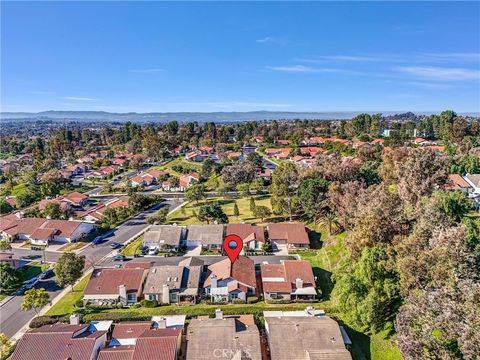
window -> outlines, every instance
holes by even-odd
[[[148,300],[153,301],[151,300],[156,300],[156,295],[154,294],[148,294]]]
[[[177,299],[177,293],[170,293],[170,297],[169,295],[170,301],[172,303],[176,303]]]
[[[238,294],[236,293],[232,293],[230,296],[230,297],[233,301],[233,299],[238,299]]]
[[[131,293],[127,294],[127,303],[135,303],[137,298],[135,293]]]

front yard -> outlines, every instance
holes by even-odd
[[[168,172],[172,175],[178,176],[182,175],[171,167],[178,166],[182,166],[182,167],[191,169],[194,171],[200,172],[202,167],[202,163],[189,161],[185,160],[185,158],[183,155],[175,158],[162,165],[160,165],[152,167],[154,169],[168,170]]]
[[[76,302],[82,299],[84,290],[88,282],[90,275],[89,275],[84,278],[76,285],[74,286],[73,290],[68,293],[49,309],[46,315],[50,315],[54,316],[61,315],[70,314],[75,312],[77,308],[75,306]]]

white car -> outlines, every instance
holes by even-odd
[[[158,248],[149,248],[148,253],[148,255],[155,255],[159,252]]]

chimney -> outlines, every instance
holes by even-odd
[[[73,314],[69,317],[69,321],[71,325],[79,325],[80,323],[80,315],[78,314]]]
[[[299,278],[296,278],[295,283],[297,289],[301,289],[303,286],[303,280]]]
[[[126,286],[124,285],[119,285],[119,294],[120,302],[126,305],[127,301],[127,293]]]
[[[217,277],[216,275],[212,275],[211,278],[211,288],[217,288],[218,284],[217,281]]]
[[[215,312],[215,318],[218,319],[223,319],[223,311],[220,309],[216,309]]]
[[[170,293],[169,288],[167,284],[164,284],[162,288],[162,303],[169,304],[170,302]]]
[[[166,324],[166,320],[161,320],[157,321],[157,328],[160,329],[165,329],[167,327]]]

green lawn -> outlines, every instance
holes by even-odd
[[[229,219],[229,223],[239,223],[241,222],[259,224],[264,224],[272,222],[273,218],[266,219],[262,222],[260,218],[255,218],[250,210],[250,197],[234,198],[209,198],[198,202],[191,202],[184,207],[185,211],[185,215],[182,214],[182,210],[178,209],[167,218],[167,223],[176,223],[180,225],[197,224],[201,223],[193,214],[194,210],[198,214],[200,206],[208,202],[218,201],[221,205],[223,210]],[[271,209],[270,199],[270,195],[264,195],[260,196],[254,196],[256,206],[263,205]],[[234,203],[236,202],[239,209],[239,216],[234,216],[233,213]]]
[[[74,305],[78,300],[82,298],[84,290],[88,282],[90,275],[89,275],[84,278],[76,285],[75,285],[73,290],[68,293],[49,309],[46,315],[62,315],[74,313],[76,309]]]
[[[165,164],[152,167],[153,169],[157,169],[168,170],[168,171],[171,175],[180,176],[181,174],[176,171],[172,169],[172,166],[176,166],[180,165],[186,167],[191,168],[198,172],[200,172],[202,167],[202,163],[198,162],[187,161],[184,156],[179,156],[166,163]]]
[[[141,235],[126,246],[122,249],[120,253],[126,256],[132,256],[136,253],[141,255],[141,246],[143,241],[144,235]]]

